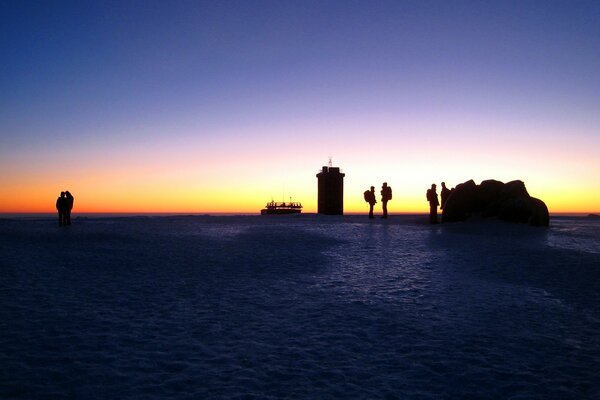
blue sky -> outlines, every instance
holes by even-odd
[[[368,137],[377,143],[412,143],[425,152],[432,144],[424,138],[420,143],[413,135],[433,137],[436,145],[460,142],[483,142],[476,152],[518,137],[528,144],[549,142],[547,151],[566,145],[565,163],[587,162],[589,145],[599,145],[600,116],[600,2],[525,2],[364,1],[180,2],[17,2],[3,2],[0,20],[0,92],[0,155],[5,161],[5,183],[20,169],[33,169],[37,159],[51,165],[77,154],[79,165],[98,157],[97,148],[107,159],[135,153],[143,142],[156,150],[155,159],[185,151],[190,145],[211,150],[231,149],[248,169],[252,155],[265,158],[259,147],[280,131],[284,148],[292,148],[297,141],[317,143],[325,136],[332,139],[323,148],[306,146],[299,150],[317,169],[331,152],[348,166],[365,170],[355,159]],[[455,174],[469,179],[469,165]],[[375,149],[385,153],[385,144],[378,144]],[[597,172],[597,164],[585,164]]]

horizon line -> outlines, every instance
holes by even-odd
[[[244,215],[246,216],[261,215],[261,212],[246,212],[242,211],[220,212],[180,211],[117,211],[113,212],[105,211],[87,211],[83,212],[72,213],[74,217],[80,216],[99,215],[112,215],[143,216],[147,215],[166,216],[184,216],[188,215],[195,216],[205,216],[216,215],[225,216]],[[48,211],[34,212],[27,211],[25,212],[0,212],[0,216],[16,216],[20,215],[27,216],[33,216],[38,215],[40,216],[53,215],[57,212]],[[549,216],[575,216],[600,215],[600,212],[577,212],[561,211],[559,212],[549,212]],[[401,212],[389,213],[390,216],[430,215],[424,211],[406,212]],[[343,215],[368,215],[368,212],[344,212]],[[304,212],[296,215],[326,215],[315,212]]]

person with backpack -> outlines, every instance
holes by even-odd
[[[364,193],[364,199],[370,206],[369,214],[369,218],[372,219],[374,218],[373,212],[374,206],[376,203],[375,190],[374,186],[370,186],[370,190],[366,190]]]
[[[383,214],[382,218],[387,218],[388,216],[387,206],[387,202],[392,199],[392,191],[391,187],[387,185],[387,182],[384,182],[381,190]]]
[[[426,197],[430,205],[430,223],[432,224],[436,224],[438,223],[437,218],[437,208],[439,205],[439,203],[436,190],[436,185],[432,184],[430,189],[428,189],[426,193]]]

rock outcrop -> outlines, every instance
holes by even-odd
[[[456,186],[451,192],[443,211],[442,222],[453,222],[466,220],[473,215],[480,215],[484,217],[497,217],[505,221],[525,223],[536,226],[549,226],[549,213],[547,207],[543,201],[529,195],[522,181],[517,180],[506,183],[494,180],[486,180],[477,185],[472,179]]]

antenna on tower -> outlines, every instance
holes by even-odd
[[[332,156],[329,156],[328,167],[331,168],[332,166]]]

